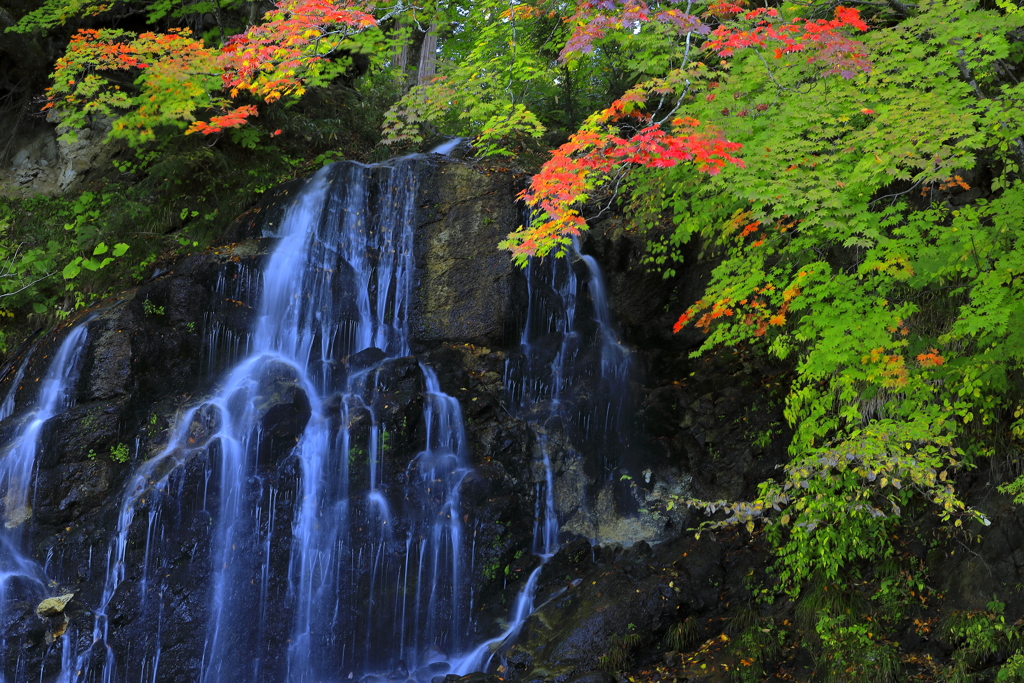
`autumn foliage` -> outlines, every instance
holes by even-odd
[[[556,247],[560,250],[586,226],[578,208],[598,183],[617,171],[633,165],[655,168],[668,168],[684,162],[692,163],[703,172],[716,175],[727,163],[742,165],[743,161],[732,155],[742,146],[728,141],[708,126],[701,127],[700,121],[689,117],[675,117],[666,125],[658,125],[642,110],[648,93],[638,89],[613,102],[609,108],[592,117],[583,129],[571,136],[571,140],[552,152],[552,157],[533,178],[530,188],[523,192],[522,198],[544,216],[527,229],[515,234],[504,244],[520,263],[532,255],[544,255]]]
[[[566,245],[587,225],[579,209],[594,192],[621,179],[632,167],[667,168],[689,162],[700,172],[716,176],[727,164],[744,166],[738,154],[743,145],[727,139],[722,131],[693,117],[673,114],[693,92],[702,64],[698,62],[636,86],[586,121],[582,128],[553,153],[521,197],[539,212],[539,219],[502,243],[521,265],[530,256],[564,252]],[[736,5],[718,2],[708,8],[709,15],[734,17],[713,30],[698,17],[672,9],[654,12],[641,0],[582,2],[570,22],[575,26],[559,57],[564,61],[591,51],[611,30],[634,31],[636,26],[654,24],[687,41],[687,57],[692,37],[708,36],[700,49],[708,54],[726,58],[741,50],[775,45],[775,59],[794,52],[806,52],[808,61],[822,63],[825,75],[836,74],[848,79],[857,71],[870,71],[862,45],[848,36],[847,30],[867,30],[857,10],[838,6],[833,20],[806,21],[800,18],[785,23],[777,9],[769,8],[745,12]],[[677,101],[667,115],[646,111],[650,99]],[[731,307],[712,312],[713,317],[732,314]],[[771,320],[784,319],[784,311]],[[711,102],[716,95],[710,91],[707,96]],[[690,312],[679,320],[689,320]]]
[[[312,75],[321,73],[333,54],[344,45],[343,40],[360,31],[376,26],[376,19],[364,10],[342,3],[325,0],[283,0],[264,16],[264,22],[229,40],[220,53],[224,87],[233,98],[244,92],[250,92],[270,103],[287,96],[302,96]]]
[[[343,59],[339,65],[338,50],[359,48],[351,38],[377,24],[372,15],[350,6],[327,0],[280,0],[261,23],[229,39],[222,48],[211,47],[194,37],[188,28],[138,34],[119,29],[82,29],[72,37],[65,55],[57,61],[46,107],[56,107],[72,132],[83,125],[85,116],[96,114],[115,117],[113,134],[137,145],[154,139],[158,128],[167,125],[207,135],[246,125],[258,112],[256,105],[232,103],[246,92],[271,103],[288,96],[300,97],[310,83],[318,83],[345,68]],[[134,79],[134,87],[119,84],[116,72],[125,72]]]

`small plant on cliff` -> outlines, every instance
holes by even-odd
[[[486,581],[493,581],[502,575],[502,566],[500,561],[498,559],[486,564],[483,569],[483,576]],[[508,566],[505,566],[504,571],[504,575],[508,574],[509,570]]]
[[[1005,604],[994,598],[983,610],[959,611],[953,613],[947,621],[946,628],[948,636],[957,648],[952,655],[952,664],[948,673],[949,680],[955,683],[971,681],[974,677],[972,672],[992,658],[1002,653],[1004,657],[1021,639],[1019,624],[1007,622],[1004,614]],[[1006,670],[1005,676],[1010,676],[1014,669],[1012,663]]]
[[[642,636],[637,633],[623,634],[610,634],[606,653],[599,658],[597,663],[599,668],[610,673],[621,671],[628,665],[632,657],[632,651],[642,643]]]
[[[754,683],[764,680],[766,669],[779,655],[785,635],[782,630],[776,629],[772,620],[766,619],[750,625],[733,636],[730,648],[734,654],[737,664],[731,669],[731,680],[741,683]]]
[[[165,310],[163,306],[159,306],[155,304],[147,298],[143,301],[142,305],[144,314],[146,317],[155,316],[161,316],[165,314]]]
[[[996,679],[997,683],[1021,683],[1024,679],[1024,654],[1017,652],[1010,657],[1003,665],[997,675]]]
[[[819,670],[823,671],[825,683],[894,683],[900,675],[901,666],[897,648],[884,640],[877,631],[878,625],[859,621],[847,616],[833,617],[824,614],[818,620],[817,631],[822,643],[822,649],[818,657]]]
[[[122,464],[128,461],[130,454],[129,445],[122,443],[118,443],[117,445],[111,447],[110,452],[111,459],[115,462]]]
[[[669,628],[665,638],[666,645],[677,651],[684,651],[695,643],[699,635],[699,627],[696,620],[692,616],[687,618]]]

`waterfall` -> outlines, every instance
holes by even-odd
[[[47,580],[44,570],[25,552],[23,534],[25,524],[32,515],[31,484],[41,443],[43,428],[46,422],[74,404],[81,352],[87,336],[89,318],[73,327],[60,345],[41,383],[34,410],[24,418],[24,422],[0,460],[0,491],[2,495],[3,526],[0,530],[0,622],[4,621],[3,617],[12,599],[38,599],[46,594]],[[24,364],[16,377],[12,394],[5,403],[13,403],[13,395],[24,369]]]
[[[501,645],[516,635],[535,608],[535,599],[541,571],[558,549],[559,522],[555,498],[555,485],[548,429],[561,426],[586,442],[594,437],[619,441],[624,430],[622,418],[628,406],[628,384],[632,363],[631,353],[619,340],[613,323],[602,272],[595,259],[581,253],[578,240],[574,239],[572,255],[539,263],[532,258],[525,270],[528,305],[520,341],[520,356],[507,362],[505,376],[506,390],[517,413],[538,423],[536,434],[544,480],[537,483],[533,551],[541,560],[517,594],[504,631],[456,661],[454,669],[458,674],[489,669],[493,655]],[[586,286],[592,311],[591,320],[578,320],[579,278],[573,267],[573,259],[584,264],[588,275]],[[588,396],[576,396],[577,385],[594,378],[599,384]],[[557,348],[544,354],[536,342],[542,337],[557,338]],[[588,368],[586,357],[595,347],[599,359],[596,372]]]
[[[90,644],[62,664],[61,683],[85,681],[159,681],[165,571],[172,548],[163,547],[164,529],[181,494],[173,484],[190,457],[209,459],[202,512],[210,517],[209,611],[198,679],[204,683],[271,682],[309,683],[378,674],[415,675],[426,682],[439,671],[436,660],[465,647],[469,621],[458,488],[469,467],[460,405],[443,391],[431,367],[409,358],[408,310],[413,266],[413,224],[419,160],[414,157],[381,166],[341,163],[319,171],[292,201],[274,237],[277,242],[259,277],[262,288],[255,321],[238,362],[221,379],[214,395],[180,415],[166,447],[136,470],[124,492],[116,529],[107,551],[104,590],[94,610]],[[402,366],[416,375],[422,404],[420,449],[397,453],[389,442],[400,425],[387,423],[389,368]],[[128,653],[118,650],[110,622],[112,606],[126,587],[135,593],[152,631]],[[134,586],[125,584],[133,525],[146,524],[145,546]],[[283,409],[295,420],[294,443],[284,443],[269,415]],[[208,343],[219,343],[219,331],[210,332]],[[287,571],[272,574],[271,565]]]
[[[440,673],[477,671],[532,613],[543,567],[559,548],[555,466],[564,444],[589,445],[619,438],[630,354],[616,339],[598,265],[583,255],[528,267],[529,304],[519,352],[506,369],[511,413],[537,425],[533,553],[541,560],[515,598],[506,632],[484,643],[473,638],[472,539],[466,539],[459,489],[471,468],[462,408],[427,362],[411,355],[409,314],[414,278],[413,241],[421,157],[379,165],[343,163],[324,168],[301,187],[267,236],[270,250],[257,269],[232,262],[211,283],[214,294],[244,308],[253,321],[246,332],[231,331],[213,314],[203,317],[201,374],[214,385],[205,398],[189,399],[173,420],[163,445],[143,455],[144,434],[135,438],[137,468],[115,474],[124,486],[89,524],[110,530],[87,539],[88,572],[98,580],[76,594],[70,629],[41,655],[42,670],[14,672],[12,683],[55,679],[60,683],[157,683],[175,673],[201,683],[313,683],[398,680],[429,683]],[[44,422],[70,403],[88,320],[70,330],[41,385],[40,397],[0,465],[7,521],[28,518],[36,441]],[[0,610],[10,586],[31,584],[32,598],[44,594],[50,576],[29,557],[16,528],[1,532]]]

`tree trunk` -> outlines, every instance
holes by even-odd
[[[411,39],[411,35],[404,39],[401,43],[396,43],[392,57],[392,66],[405,74],[407,70]],[[404,23],[400,22],[395,29],[395,33],[400,35],[407,27]]]
[[[436,74],[437,25],[435,21],[430,26],[424,37],[420,53],[417,82],[418,85],[424,85],[430,82]]]

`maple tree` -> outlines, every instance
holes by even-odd
[[[733,161],[703,169],[686,156],[666,165],[661,152],[609,166],[609,152],[578,154],[571,178],[582,188],[571,194],[557,193],[566,164],[560,160],[544,168],[525,195],[547,214],[507,243],[518,258],[558,247],[584,226],[582,201],[618,188],[629,213],[661,225],[667,211],[676,228],[650,231],[653,261],[668,265],[679,244],[695,238],[716,244],[723,256],[703,297],[680,315],[675,330],[692,325],[707,335],[702,352],[724,345],[760,348],[795,365],[796,377],[787,400],[786,417],[796,431],[784,480],[765,482],[754,501],[689,501],[698,508],[728,511],[724,523],[766,526],[780,556],[780,578],[796,591],[814,575],[838,581],[858,563],[891,554],[891,532],[913,500],[931,501],[953,526],[987,519],[957,498],[952,473],[992,453],[1003,424],[1022,437],[1020,399],[1011,379],[1021,369],[1021,246],[1016,229],[1024,213],[1020,186],[1022,89],[1011,73],[1020,62],[1019,17],[956,2],[936,2],[915,16],[872,29],[857,14],[839,7],[831,19],[782,20],[779,10],[714,6],[712,14],[737,17],[706,32],[704,62],[694,62],[672,91],[672,116],[687,115],[737,146]],[[601,158],[591,183],[585,169]]]
[[[212,47],[194,37],[189,28],[172,28],[163,33],[149,32],[137,34],[121,29],[82,29],[73,35],[66,52],[56,63],[46,108],[57,107],[70,136],[84,126],[88,116],[113,116],[112,136],[136,145],[154,141],[158,127],[170,127],[208,135],[243,126],[259,113],[256,104],[236,104],[238,98],[246,93],[270,103],[289,97],[301,97],[307,88],[328,82],[348,69],[347,55],[372,49],[378,36],[370,31],[377,25],[373,16],[358,9],[326,0],[281,0],[264,17],[264,22],[228,39],[222,47]],[[119,83],[119,73],[131,74],[131,84]],[[209,120],[197,118],[205,113]]]
[[[974,3],[933,1],[905,16],[878,9],[866,18],[846,8],[809,5],[748,10],[725,2],[708,7],[701,27],[684,15],[661,28],[688,30],[673,51],[683,65],[645,79],[594,117],[544,166],[524,195],[541,215],[505,243],[516,259],[566,250],[568,241],[614,201],[650,241],[649,263],[671,275],[681,264],[684,243],[698,240],[720,258],[702,298],[680,313],[674,329],[694,328],[705,336],[698,355],[726,346],[775,356],[795,369],[784,412],[794,434],[785,468],[749,501],[664,498],[666,506],[685,504],[709,514],[703,528],[736,525],[764,533],[776,553],[776,586],[795,596],[820,584],[845,590],[856,582],[880,608],[868,624],[847,613],[818,615],[816,629],[827,661],[843,662],[851,677],[878,654],[877,634],[898,602],[926,592],[918,568],[884,580],[864,581],[869,567],[897,560],[896,542],[927,506],[951,529],[980,531],[990,520],[962,500],[958,475],[994,456],[1010,461],[1024,436],[1024,398],[1018,381],[1024,361],[1021,222],[1024,218],[1021,13],[1013,4],[985,10]],[[587,4],[564,57],[611,40],[624,45],[645,40],[642,27],[657,14],[637,2]],[[732,146],[713,166],[695,152],[670,153],[655,145],[636,157],[633,142],[637,135],[679,136],[675,120],[699,121],[704,134]],[[1024,478],[1000,487],[1024,503]]]

